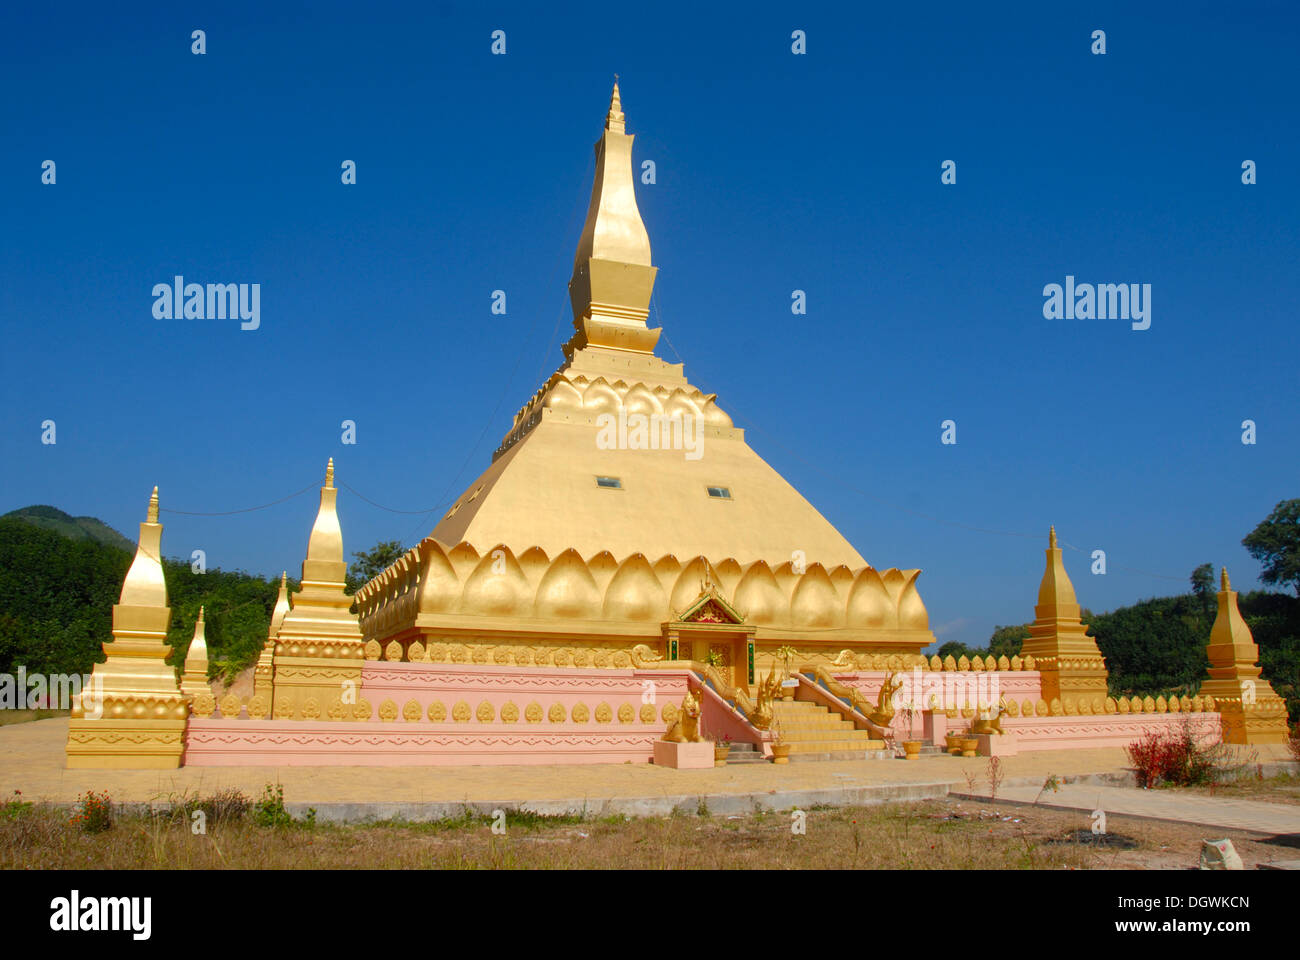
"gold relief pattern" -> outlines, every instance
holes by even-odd
[[[618,669],[626,669],[630,668],[632,663],[630,655],[627,651],[620,650],[615,653],[612,658],[613,666]]]
[[[417,722],[421,719],[422,711],[419,702],[414,699],[409,699],[404,705],[402,711],[402,716],[405,722]]]
[[[1020,711],[1019,705],[1013,700],[1008,700],[1005,705],[1005,712],[1008,717],[1016,717],[1019,715]]]
[[[526,706],[525,713],[525,718],[528,723],[540,723],[543,718],[543,711],[539,703],[531,702]]]
[[[355,720],[362,721],[369,721],[373,715],[373,708],[371,703],[363,697],[358,699],[357,703],[353,709],[353,716]]]
[[[402,651],[401,644],[393,639],[384,649],[384,659],[393,662],[400,662],[402,659]]]
[[[410,645],[407,652],[409,662],[426,662],[426,652],[425,647],[419,640],[415,640]]]
[[[1051,711],[1048,703],[1045,699],[1041,698],[1035,703],[1035,712],[1037,716],[1045,717],[1051,715]]]
[[[639,713],[640,721],[645,724],[651,724],[655,722],[656,716],[656,711],[654,705],[650,703],[645,703],[641,705]]]
[[[365,644],[364,649],[364,658],[369,661],[376,661],[380,659],[381,653],[381,648],[379,642],[372,639]]]
[[[428,654],[430,662],[440,663],[445,662],[447,658],[448,652],[446,644],[442,643],[434,643],[428,649]]]
[[[572,657],[572,662],[575,667],[586,667],[589,662],[589,654],[584,650],[578,649],[573,652]]]
[[[515,664],[521,666],[527,666],[532,664],[532,653],[528,648],[522,647],[516,647],[513,652],[513,659]]]
[[[596,708],[594,716],[597,723],[611,723],[613,719],[613,711],[611,707],[608,703],[600,702]]]
[[[459,664],[468,662],[469,652],[465,645],[459,644],[452,644],[449,648],[449,652],[450,662]]]
[[[303,701],[302,712],[303,718],[309,720],[314,720],[319,719],[321,712],[319,701],[314,697],[308,697]]]
[[[663,706],[660,712],[661,719],[670,724],[677,719],[678,709],[674,703],[670,702],[666,702]]]
[[[625,724],[633,723],[635,719],[635,711],[633,707],[630,703],[624,703],[619,706],[617,717],[620,723]],[[653,708],[651,712],[653,716]]]
[[[446,705],[436,700],[430,703],[427,712],[428,719],[432,722],[445,722],[447,715]]]
[[[194,716],[202,718],[206,718],[211,717],[216,708],[216,702],[211,693],[199,693],[192,699],[191,709]]]
[[[1155,700],[1148,694],[1142,701],[1142,712],[1155,712],[1156,704]]]
[[[504,647],[498,647],[493,653],[493,662],[499,665],[508,665],[511,661],[511,652],[510,648]]]
[[[1117,708],[1118,714],[1126,714],[1130,713],[1130,702],[1128,698],[1124,697],[1120,697],[1117,701]]]
[[[548,718],[551,723],[561,723],[565,721],[566,717],[566,711],[563,705],[557,702],[552,705],[548,712]]]
[[[1062,711],[1064,716],[1075,716],[1079,715],[1080,711],[1074,697],[1066,697],[1062,702]]]
[[[385,698],[381,703],[379,709],[379,717],[382,722],[394,722],[399,714],[398,705],[390,698]]]
[[[259,693],[250,698],[247,704],[247,710],[250,718],[259,720],[264,719],[268,716],[270,709],[268,698],[265,694]]]
[[[601,649],[594,654],[592,662],[594,667],[601,668],[609,668],[609,651]]]
[[[557,666],[565,666],[570,664],[571,660],[571,655],[567,648],[561,648],[554,651],[553,656],[553,663]]]
[[[345,708],[340,698],[336,698],[331,704],[327,712],[328,720],[339,721],[343,720],[346,712]]]
[[[242,702],[238,696],[232,692],[227,694],[220,699],[220,708],[222,717],[226,719],[235,719],[239,717],[242,706]]]
[[[518,721],[519,717],[519,709],[515,703],[508,701],[502,705],[500,716],[503,723],[514,723]]]
[[[486,664],[488,661],[488,648],[483,646],[475,646],[472,651],[472,662],[476,664]]]
[[[590,716],[589,708],[583,703],[579,702],[573,706],[571,717],[572,721],[576,723],[588,723]]]
[[[460,723],[467,722],[471,719],[472,713],[470,706],[467,702],[462,700],[456,702],[453,706],[451,714],[453,721]]]
[[[481,701],[476,709],[476,717],[479,723],[489,723],[495,721],[495,708],[487,701]]]

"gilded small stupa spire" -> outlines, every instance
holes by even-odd
[[[1217,595],[1217,614],[1211,630],[1207,650],[1209,679],[1202,684],[1199,695],[1214,697],[1221,719],[1224,742],[1239,744],[1284,743],[1287,738],[1285,702],[1278,696],[1258,666],[1259,650],[1248,625],[1240,613],[1237,592],[1231,589],[1228,573],[1225,566],[1221,571],[1221,588]]]
[[[287,581],[287,571],[283,571],[277,599],[273,608],[267,638],[254,670],[254,694],[264,694],[269,700],[272,695],[272,687],[274,672],[274,655],[276,639],[284,620],[290,609]]]
[[[204,609],[201,605],[194,629],[193,638],[186,654],[181,682],[181,692],[192,701],[197,694],[211,692],[207,681],[208,663],[208,656],[205,633]]]
[[[1094,638],[1088,635],[1086,626],[1081,621],[1082,612],[1063,562],[1063,554],[1053,525],[1049,529],[1045,568],[1040,584],[1034,622],[1029,626],[1030,636],[1022,642],[1021,654],[1033,657],[1040,672],[1042,695],[1046,700],[1070,696],[1083,697],[1090,700],[1105,696],[1108,673]]]
[[[159,509],[158,488],[155,484],[152,491],[147,512],[146,522],[153,524],[159,523]]]
[[[1074,590],[1063,563],[1063,554],[1058,544],[1055,528],[1051,526],[1049,530],[1049,544],[1046,554],[1046,568],[1041,582],[1036,613],[1041,617],[1045,616],[1055,619],[1077,620],[1081,613]]]

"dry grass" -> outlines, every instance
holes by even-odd
[[[808,811],[806,835],[792,835],[789,812],[739,817],[680,816],[668,818],[591,820],[510,815],[505,836],[493,835],[490,818],[474,817],[424,824],[254,826],[252,812],[230,819],[210,818],[206,834],[194,835],[189,827],[194,799],[160,815],[117,816],[110,831],[89,836],[70,824],[67,811],[12,803],[0,807],[0,868],[346,869],[350,868],[477,869],[525,868],[756,869],[1015,869],[1188,868],[1196,863],[1203,828],[1112,818],[1111,831],[1136,841],[1129,850],[1087,843],[1087,817],[1066,812],[1020,808],[984,808],[968,802],[938,801]],[[1233,841],[1248,864],[1287,853],[1237,836]]]

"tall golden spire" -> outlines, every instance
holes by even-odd
[[[168,599],[161,562],[161,537],[163,528],[158,519],[158,489],[155,485],[150,498],[145,521],[139,525],[139,537],[137,551],[123,584],[119,602],[124,605],[166,607]]]
[[[303,562],[301,586],[268,642],[272,649],[271,669],[262,672],[263,689],[271,681],[273,718],[320,715],[346,690],[341,684],[346,680],[359,685],[362,656],[362,639],[357,615],[352,610],[353,599],[346,591],[346,569],[342,536],[336,504],[338,491],[334,486],[334,465],[331,457],[326,470],[325,484],[320,490],[320,504]],[[282,608],[278,599],[272,622]],[[258,687],[258,669],[255,673],[255,691]]]
[[[601,138],[595,144],[596,170],[588,214],[577,249],[569,288],[576,332],[565,348],[566,354],[589,345],[648,353],[652,352],[661,331],[647,328],[649,304],[657,269],[652,265],[649,238],[636,203],[632,156],[633,136],[626,133],[619,88],[615,83]]]
[[[326,470],[325,484],[321,489],[319,510],[309,540],[306,558],[303,567],[303,580],[343,584],[346,570],[341,532],[336,505],[338,492],[334,485],[334,465],[331,457]]]
[[[1071,696],[1092,699],[1106,696],[1107,670],[1093,637],[1087,635],[1073,586],[1065,569],[1055,530],[1053,525],[1050,529],[1044,574],[1040,583],[1035,621],[1029,626],[1030,636],[1022,642],[1021,655],[1032,655],[1040,672],[1043,698],[1049,700]]]
[[[158,494],[155,486],[139,534],[137,551],[123,583],[120,600],[112,610],[112,639],[102,645],[106,660],[94,666],[90,685],[72,705],[67,746],[68,768],[174,768],[180,765],[188,706],[181,693],[176,669],[165,662],[171,651],[167,638],[171,615],[161,559],[162,524],[158,522]]]

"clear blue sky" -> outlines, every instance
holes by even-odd
[[[566,288],[612,76],[618,71],[637,160],[654,159],[659,182],[638,189],[654,252],[662,324],[693,382],[717,394],[756,450],[797,486],[876,566],[922,567],[921,590],[940,638],[982,643],[994,625],[1031,620],[1048,523],[1056,523],[1081,603],[1098,610],[1183,589],[1194,565],[1224,562],[1244,589],[1259,571],[1239,541],[1280,499],[1299,496],[1296,335],[1300,58],[1295,4],[935,5],[586,5],[200,4],[7,6],[0,23],[0,321],[0,511],[38,502],[100,517],[132,537],[155,482],[168,509],[221,512],[264,503],[318,482],[331,454],[342,479],[377,502],[406,511],[443,507],[482,469],[518,407],[556,366],[570,325]],[[168,554],[204,549],[211,565],[269,573],[299,569],[316,504],[314,491],[270,509],[218,519],[164,514]],[[151,287],[179,273],[195,281],[261,283],[261,329],[244,333],[234,321],[154,320]],[[1070,274],[1082,281],[1151,283],[1152,328],[1137,333],[1123,320],[1044,320],[1042,287]],[[348,549],[425,535],[438,517],[385,513],[344,492],[339,503]],[[490,292],[507,290],[508,316],[490,315]],[[792,289],[807,290],[809,315],[791,316]],[[1090,575],[1088,552],[1106,550],[1108,574]],[[940,445],[940,421],[958,422],[958,445]],[[358,445],[340,444],[341,420],[357,421]],[[489,54],[491,31],[506,30],[507,55]],[[807,31],[808,55],[790,54],[793,29]],[[358,185],[340,184],[342,161],[357,161]],[[957,161],[957,185],[940,184],[940,163]],[[194,28],[207,31],[207,54],[189,53]],[[1258,444],[1242,445],[1240,423],[1257,421]],[[1107,31],[1106,56],[1088,52],[1096,28]],[[44,419],[57,421],[57,445],[40,444]],[[45,159],[57,161],[57,185],[39,183]],[[1240,183],[1246,159],[1257,162],[1258,185]]]

